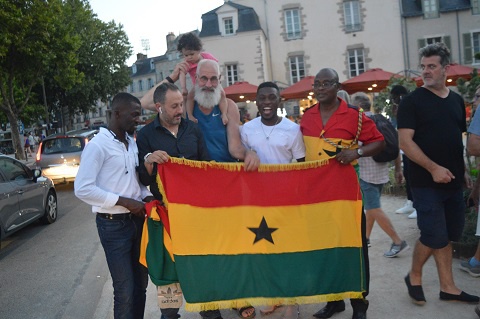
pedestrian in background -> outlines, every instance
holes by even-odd
[[[383,254],[386,258],[392,258],[397,256],[409,248],[407,243],[399,237],[391,221],[382,209],[380,200],[383,186],[389,182],[389,162],[377,162],[371,157],[363,157],[358,158],[360,180],[366,217],[366,234],[368,243],[370,246],[370,237],[375,221],[379,225],[382,230],[391,238],[393,242],[389,250]],[[352,96],[352,104],[362,108],[367,116],[374,115],[371,111],[371,101],[367,94],[360,92]],[[395,179],[400,183],[403,178],[399,155],[395,161]]]
[[[471,187],[471,179],[465,172],[462,135],[466,130],[465,104],[461,96],[445,87],[446,75],[450,62],[450,52],[444,43],[434,43],[420,49],[422,76],[424,85],[402,99],[398,112],[398,127],[400,146],[410,160],[409,175],[414,204],[417,211],[417,225],[421,232],[413,253],[411,270],[405,278],[408,292],[414,303],[423,305],[426,301],[422,285],[422,269],[428,259],[433,255],[437,266],[440,284],[440,300],[479,303],[479,297],[464,292],[455,285],[452,270],[452,250],[451,241],[458,241],[462,234],[465,221],[465,203],[463,197],[463,186]]]

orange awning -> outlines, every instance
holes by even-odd
[[[308,98],[310,91],[313,95],[313,88],[312,88],[315,76],[307,76],[302,79],[294,84],[285,89],[281,92],[281,96],[286,100],[291,99],[303,99]]]
[[[456,63],[452,63],[448,69],[447,72],[447,76],[446,85],[449,86],[456,86],[456,81],[460,78],[462,78],[468,81],[472,78],[472,74],[471,73],[473,72],[474,68],[462,65]],[[422,76],[414,78],[416,83],[418,87],[423,85],[423,81],[421,77]]]
[[[366,71],[357,76],[343,82],[341,87],[350,94],[357,92],[378,92],[387,87],[389,80],[393,77],[400,77],[400,75],[386,71],[380,68],[374,68]]]
[[[236,102],[244,102],[248,100],[254,101],[256,98],[256,94],[258,86],[251,84],[245,81],[243,82],[236,82],[228,87],[224,88],[227,98],[229,98]]]

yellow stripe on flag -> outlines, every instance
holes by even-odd
[[[209,208],[196,207],[184,204],[170,203],[170,211],[175,211],[175,214],[170,214],[170,220],[173,248],[175,255],[225,255],[248,254],[268,254],[298,252],[343,247],[361,247],[361,201],[339,200],[335,201],[295,206],[259,207],[248,206]],[[256,234],[248,228],[259,228],[262,218],[265,218],[268,228],[278,228],[271,233],[272,243],[264,238],[254,243]]]

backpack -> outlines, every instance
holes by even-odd
[[[370,116],[369,116],[375,123],[378,130],[384,137],[385,142],[386,146],[380,153],[372,157],[376,162],[388,162],[394,160],[398,157],[399,151],[399,147],[398,134],[396,130],[390,121],[380,114],[375,114]]]

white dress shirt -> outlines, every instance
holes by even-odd
[[[129,212],[127,208],[116,204],[120,196],[140,201],[144,198],[152,195],[147,188],[139,183],[138,175],[135,168],[139,165],[137,145],[134,140],[127,135],[128,147],[128,151],[124,144],[115,137],[114,133],[109,130],[104,128],[100,128],[100,132],[85,146],[81,156],[81,163],[74,184],[75,194],[78,198],[92,206],[92,212],[97,212],[113,214]]]

